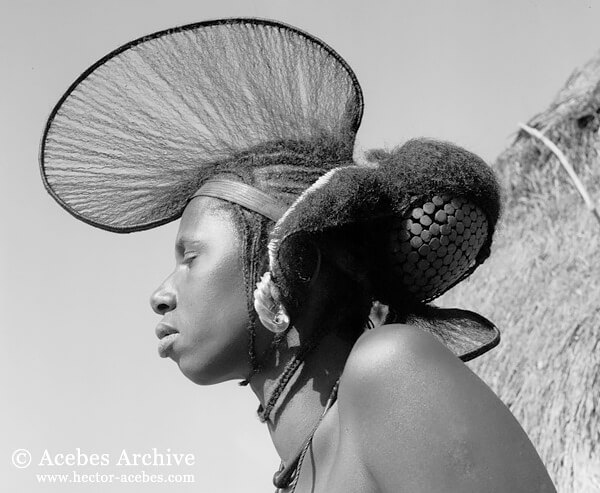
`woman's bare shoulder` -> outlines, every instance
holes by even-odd
[[[338,407],[341,428],[347,443],[352,446],[383,492],[405,489],[412,492],[459,491],[463,492],[474,491],[551,492],[555,491],[543,465],[527,436],[510,412],[484,382],[432,335],[415,326],[394,324],[376,328],[363,334],[356,343],[347,361],[339,388]]]
[[[474,376],[469,369],[432,335],[415,326],[402,324],[390,324],[367,331],[357,340],[346,363],[340,384],[339,399],[339,407],[344,416],[355,417],[377,416],[381,407],[386,406],[398,414],[409,413],[409,409],[434,403],[440,403],[454,396],[460,388],[472,393],[477,391],[471,388]],[[485,384],[479,380],[478,385],[485,388]]]
[[[360,388],[367,379],[370,383],[369,392],[379,393],[397,392],[407,385],[411,386],[423,381],[424,374],[434,378],[436,373],[451,371],[459,374],[470,371],[455,356],[432,335],[424,330],[412,325],[400,324],[389,324],[367,331],[357,340],[350,354],[345,367],[340,387],[353,394],[357,384]],[[418,381],[408,378],[412,375],[420,377]],[[427,397],[420,394],[413,397]]]

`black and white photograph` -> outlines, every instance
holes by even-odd
[[[401,0],[394,2],[255,0],[105,0],[2,1],[0,106],[3,221],[0,264],[3,333],[0,490],[5,492],[390,493],[600,493],[600,3],[594,0]]]

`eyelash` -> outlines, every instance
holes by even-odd
[[[197,257],[197,253],[195,252],[186,252],[183,256],[183,258],[182,263],[187,264],[191,264],[193,260]]]

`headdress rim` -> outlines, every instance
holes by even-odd
[[[97,61],[80,74],[68,88],[53,108],[46,122],[40,143],[38,160],[40,172],[45,189],[59,205],[77,219],[97,228],[116,233],[131,233],[155,228],[176,220],[181,216],[183,210],[163,219],[151,221],[133,226],[120,227],[107,225],[88,218],[72,209],[53,188],[47,177],[44,158],[48,134],[56,116],[63,104],[76,88],[91,74],[98,68],[122,53],[142,43],[173,34],[206,27],[231,24],[246,24],[268,26],[284,29],[294,33],[319,46],[335,59],[347,73],[351,80],[357,97],[357,109],[351,128],[353,132],[357,131],[362,120],[364,105],[364,98],[362,90],[355,73],[346,61],[330,46],[319,38],[307,32],[285,23],[257,17],[233,17],[229,18],[214,19],[188,24],[155,32],[130,41],[115,49]]]

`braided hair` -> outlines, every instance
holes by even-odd
[[[268,253],[267,246],[270,232],[275,223],[267,218],[233,203],[222,201],[221,206],[230,211],[235,226],[240,238],[247,308],[249,317],[248,332],[248,359],[250,367],[250,373],[239,385],[245,385],[271,361],[273,355],[285,338],[285,333],[274,336],[268,348],[261,354],[257,354],[256,339],[258,317],[254,309],[254,287],[268,267]],[[334,259],[339,256],[339,249],[342,243],[345,251],[348,246],[344,233],[333,238],[320,238],[327,243],[318,245],[324,253],[325,261],[323,265],[327,284],[328,299],[324,304],[335,307],[336,312],[343,314],[342,321],[338,315],[334,327],[344,327],[339,337],[356,340],[368,324],[371,301],[364,287],[360,285],[353,273],[341,271]],[[323,320],[303,343],[284,367],[280,376],[264,406],[260,406],[257,412],[261,421],[267,421],[286,388],[307,357],[319,344],[332,325]],[[295,302],[291,313],[293,318],[298,317],[305,306],[309,293],[307,281],[307,291]],[[304,272],[297,275],[309,280]],[[355,242],[352,256],[357,255]]]

